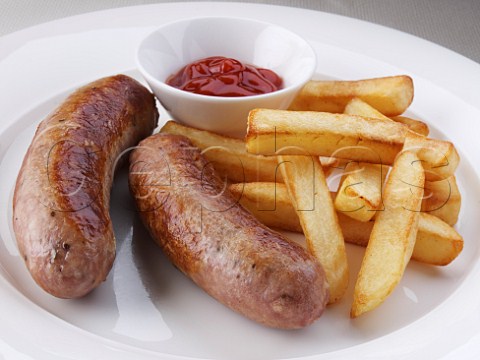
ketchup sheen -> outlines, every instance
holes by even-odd
[[[171,86],[183,90],[194,93],[206,95],[228,97],[235,97],[256,95],[269,93],[281,89],[284,81],[273,71],[242,63],[235,59],[218,56],[214,56],[198,60],[185,66],[176,73],[168,77],[166,83]]]

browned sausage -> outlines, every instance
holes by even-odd
[[[105,279],[112,265],[115,255],[115,240],[109,213],[109,199],[115,163],[122,151],[137,144],[141,139],[151,134],[157,123],[158,115],[153,96],[147,89],[133,79],[123,75],[118,75],[98,80],[83,87],[71,95],[39,125],[23,162],[16,184],[13,203],[13,225],[20,253],[35,281],[50,294],[63,298],[80,297],[89,292]]]
[[[224,189],[224,184],[201,154],[185,137],[167,134],[156,134],[142,141],[132,153],[130,159],[130,190],[135,199],[142,220],[155,240],[174,264],[210,295],[239,313],[268,326],[287,329],[304,327],[320,317],[328,299],[328,288],[322,266],[299,245],[289,241],[280,234],[263,225],[241,206],[231,193]]]

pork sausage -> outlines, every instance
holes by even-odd
[[[239,204],[237,199],[225,188],[223,182],[197,148],[185,137],[168,134],[156,134],[142,141],[130,156],[129,185],[143,223],[171,261],[177,267],[215,299],[247,317],[270,327],[289,329],[305,327],[321,316],[326,305],[329,294],[324,272],[320,264],[304,248],[265,226]]]
[[[109,200],[115,164],[121,153],[152,133],[158,121],[158,114],[153,95],[144,87],[133,79],[124,75],[118,75],[98,80],[79,89],[72,94],[44,120],[40,123],[23,161],[16,183],[13,202],[13,226],[19,250],[34,280],[48,293],[61,298],[74,298],[83,296],[101,283],[107,276],[115,257],[115,240],[109,212]]]

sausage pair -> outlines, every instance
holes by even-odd
[[[328,288],[321,265],[300,246],[264,226],[248,213],[228,191],[223,191],[224,184],[198,150],[185,138],[173,135],[157,134],[143,140],[130,156],[130,188],[142,219],[152,236],[175,265],[214,298],[238,312],[265,325],[281,328],[297,328],[307,326],[321,315],[328,299]],[[115,256],[115,241],[109,213],[109,200],[115,162],[124,151],[152,133],[157,123],[158,114],[152,94],[133,79],[119,75],[97,81],[78,90],[40,124],[22,165],[15,188],[13,222],[19,250],[33,278],[43,289],[57,297],[70,298],[83,296],[101,283],[107,276]]]

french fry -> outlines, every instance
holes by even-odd
[[[272,183],[257,183],[231,184],[229,190],[239,199],[241,204],[263,223],[267,226],[294,232],[303,232],[296,212],[290,201],[285,184]],[[417,236],[411,259],[430,265],[445,266],[451,263],[461,252],[463,248],[463,238],[454,228],[435,216],[421,212],[419,220]],[[375,221],[360,222],[337,212],[339,222],[345,241],[349,243],[366,247]],[[332,193],[333,199],[336,194]]]
[[[324,173],[325,177],[329,177],[332,173],[334,169],[336,169],[341,168],[345,166],[346,162],[344,159],[339,159],[331,157],[318,157],[320,158],[320,162],[322,166]]]
[[[409,129],[419,134],[424,136],[428,136],[429,134],[429,129],[428,125],[424,122],[419,120],[414,119],[404,116],[395,116],[390,118],[395,121],[403,124],[409,127]]]
[[[278,165],[276,157],[269,157],[250,154],[246,152],[244,141],[220,135],[209,131],[197,129],[182,125],[173,121],[169,121],[162,127],[161,132],[185,136],[189,138],[195,146],[201,149],[205,157],[213,163],[214,167],[219,174],[228,178],[232,182],[273,181],[282,182],[281,173],[276,171]]]
[[[455,176],[451,176],[444,180],[431,182],[426,180],[425,185],[425,192],[422,204],[422,211],[426,212],[439,218],[446,222],[448,224],[453,226],[457,221],[461,206],[461,195],[457,185]]]
[[[431,265],[441,266],[445,266],[451,263],[460,254],[463,249],[463,239],[459,233],[452,227],[440,219],[427,213],[420,213],[419,217],[418,230],[414,248],[411,258],[416,261]],[[366,247],[375,221],[364,222],[360,222],[339,213],[338,216],[340,224],[345,240],[349,243]]]
[[[247,152],[256,154],[273,155],[281,150],[282,154],[297,155],[308,153],[315,156],[330,156],[357,161],[388,165],[392,164],[396,156],[404,147],[418,154],[423,163],[428,181],[444,179],[453,174],[459,162],[459,156],[451,142],[426,138],[411,131],[401,124],[392,121],[342,114],[333,114],[321,112],[260,109],[254,109],[249,113],[246,141]],[[405,146],[407,135],[409,140]]]
[[[421,213],[419,223],[419,231],[415,245],[414,252],[414,259],[421,262],[425,262],[434,265],[444,266],[449,264],[460,254],[463,249],[463,239],[459,233],[451,226],[437,217],[425,213]]]
[[[384,115],[376,109],[367,103],[358,98],[354,98],[349,101],[344,110],[344,114],[355,115],[380,119],[387,121],[395,121],[402,124],[406,126],[411,130],[424,136],[427,136],[429,132],[428,126],[424,123],[418,120],[411,119],[406,117],[400,116],[390,118]]]
[[[241,183],[229,185],[229,189],[239,201],[241,205],[251,212],[254,216],[267,226],[290,231],[302,233],[303,232],[297,212],[292,204],[284,183],[264,182],[254,182],[250,183]]]
[[[424,165],[428,174],[427,179],[435,180],[442,179],[450,173],[448,166],[450,159],[455,167],[458,162],[458,154],[449,145],[430,139],[424,137],[429,131],[428,126],[422,122],[404,117],[399,116],[392,119],[407,125],[407,127],[419,136],[415,136],[408,134],[409,140],[412,144],[407,144],[405,147],[411,150],[416,151],[415,149],[422,149],[418,151],[420,159],[428,161]],[[391,121],[393,120],[385,116],[368,104],[357,98],[353,98],[347,105],[344,112],[345,114],[382,119],[386,121]],[[435,165],[429,166],[429,162]]]
[[[396,76],[368,79],[356,81],[312,81],[308,82],[295,98],[289,108],[290,110],[317,111],[337,113],[342,113],[346,105],[352,98],[357,97],[369,104],[382,113],[388,116],[393,116],[402,114],[412,102],[414,92],[412,79],[408,76],[403,75],[401,76]]]
[[[347,159],[347,161],[343,159],[339,159],[331,157],[322,157],[321,155],[320,160],[320,161],[324,170],[324,173],[326,168],[337,168],[344,167],[348,161]]]
[[[307,248],[321,263],[325,271],[330,290],[330,304],[339,300],[344,294],[348,285],[348,266],[344,240],[323,171],[318,157],[302,156],[289,156],[279,155],[278,160],[290,199],[298,211],[298,215],[306,240]]]
[[[446,179],[454,174],[460,160],[459,156],[455,148],[451,142],[443,141],[427,138],[413,132],[409,132],[404,143],[404,150],[407,150],[416,153],[422,163],[425,173],[426,180],[431,181],[437,181]]]
[[[351,311],[351,317],[355,318],[364,313],[372,310],[384,302],[399,282],[412,255],[417,235],[425,175],[422,166],[416,154],[405,150],[397,157],[386,183],[384,197],[385,209],[377,215],[368,243],[354,290],[354,298]]]
[[[340,186],[334,202],[336,210],[354,219],[364,222],[371,220],[375,214],[382,206],[382,190],[384,181],[388,170],[386,166],[375,164],[353,162],[349,162],[345,167]]]
[[[390,164],[394,161],[396,154],[401,151],[407,130],[404,126],[393,122],[387,123],[381,120],[349,115],[320,112],[259,109],[254,109],[249,113],[246,140],[247,152],[255,154],[274,155],[281,149],[282,154],[299,155],[307,153],[320,156],[330,156],[364,162]]]

